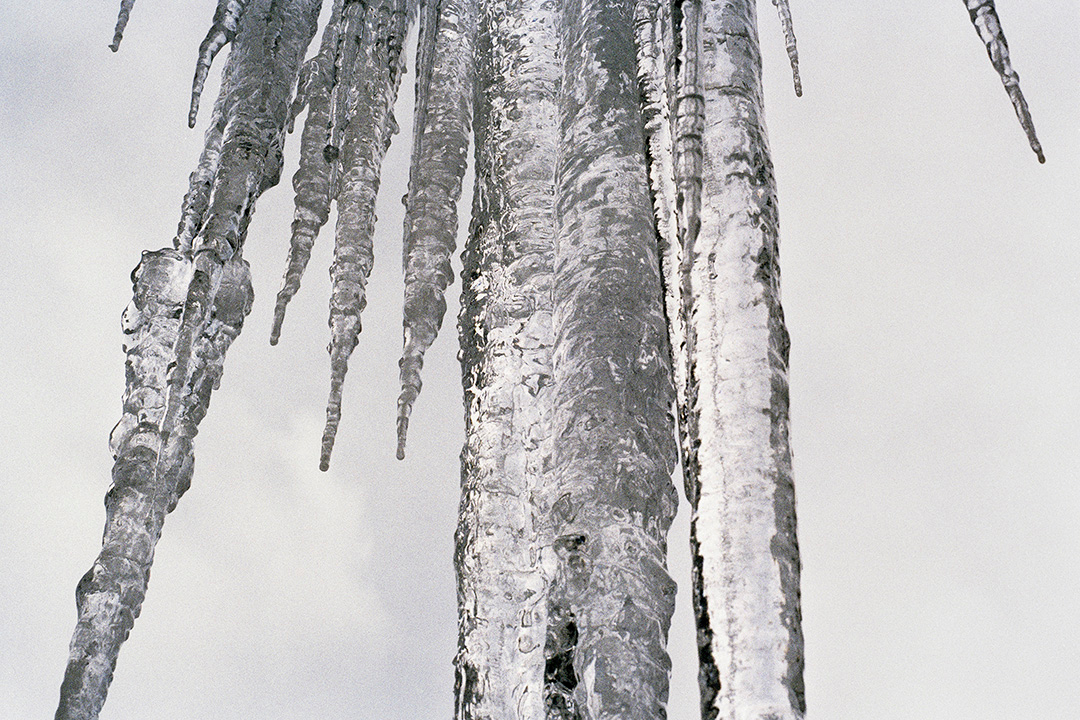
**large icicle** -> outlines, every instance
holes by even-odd
[[[552,268],[554,249],[554,178],[558,137],[557,96],[562,67],[558,55],[558,7],[546,0],[502,0],[483,4],[477,43],[476,178],[473,221],[463,260],[461,351],[466,407],[466,443],[462,453],[462,492],[455,552],[459,605],[459,647],[454,665],[457,720],[544,720],[548,684],[544,670],[567,658],[546,658],[546,585],[542,548],[550,550],[550,534],[544,531],[552,499],[545,497],[552,455]],[[443,0],[444,14],[458,12],[462,23],[471,22],[476,2]],[[449,60],[436,55],[438,66]]]
[[[121,5],[119,10],[113,39],[109,47],[113,52],[117,52],[121,43],[135,0],[121,0]]]
[[[1032,149],[1036,154],[1040,163],[1044,163],[1045,159],[1040,142],[1038,140],[1028,106],[1019,86],[1019,76],[1011,65],[1008,47],[993,0],[964,0],[971,20],[980,38],[985,45],[992,64],[999,75],[1013,105],[1016,114]]]
[[[107,517],[101,554],[77,588],[78,619],[56,717],[60,720],[95,720],[103,704],[121,643],[127,638],[144,597],[155,546],[166,516],[190,482],[193,460],[191,443],[220,375],[225,350],[237,334],[252,301],[249,272],[239,253],[255,198],[276,181],[280,168],[281,139],[299,63],[314,31],[319,9],[319,0],[253,0],[237,35],[199,169],[193,175],[175,248],[146,254],[133,276],[136,297],[125,314],[125,331],[132,337],[128,344],[128,380],[123,416],[110,440],[116,457],[112,487],[106,499]]]
[[[554,574],[549,595],[549,639],[567,661],[561,675],[573,689],[574,707],[566,717],[631,720],[664,717],[670,662],[665,649],[676,587],[666,571],[666,536],[678,500],[670,477],[676,457],[670,408],[673,398],[657,244],[646,163],[634,36],[634,3],[605,0],[570,0],[562,5],[561,36],[565,70],[559,101],[561,133],[556,183],[557,229],[554,290],[554,397],[553,436],[557,439],[552,487]]]
[[[302,277],[310,258],[315,239],[328,218],[332,199],[332,188],[335,168],[340,168],[336,150],[328,152],[332,145],[331,97],[338,78],[342,43],[341,22],[344,0],[335,0],[330,19],[324,31],[319,53],[306,63],[302,71],[296,99],[291,110],[290,122],[307,106],[308,112],[301,138],[299,167],[292,179],[295,196],[295,211],[291,229],[290,246],[282,286],[277,295],[270,339],[270,345],[276,345],[279,339],[287,306],[300,287]]]
[[[802,97],[802,85],[799,72],[797,44],[794,32],[791,12],[788,0],[771,0],[777,9],[785,38],[785,45],[793,75],[793,80],[796,96]]]
[[[80,581],[76,593],[79,618],[71,645],[71,654],[63,684],[56,720],[91,720],[97,717],[105,698],[121,643],[127,638],[144,599],[155,547],[166,516],[189,486],[193,465],[192,441],[209,402],[210,391],[218,385],[225,352],[238,333],[251,305],[251,282],[246,262],[238,259],[227,264],[210,322],[196,344],[196,361],[191,388],[183,399],[171,432],[166,432],[168,381],[182,310],[192,272],[190,256],[174,249],[147,252],[133,274],[134,299],[124,313],[123,324],[127,339],[127,387],[124,398],[124,414],[109,439],[114,456],[113,485],[106,497],[107,517],[101,551],[91,570]]]
[[[222,47],[233,40],[236,36],[246,0],[218,0],[218,4],[211,27],[199,48],[199,56],[193,81],[188,121],[189,127],[195,126],[200,99],[212,62]]]
[[[409,418],[421,385],[421,372],[424,354],[434,341],[446,312],[445,291],[453,277],[450,258],[455,246],[457,230],[457,206],[466,167],[473,97],[476,3],[457,0],[430,0],[424,7],[417,67],[415,124],[409,190],[407,195],[403,255],[405,281],[403,350],[400,365],[401,392],[398,403],[397,430],[397,457],[403,460]]]
[[[366,303],[365,286],[372,266],[375,205],[383,156],[397,127],[392,111],[404,66],[403,47],[409,19],[412,13],[405,0],[384,0],[368,5],[357,0],[344,3],[343,51],[341,70],[333,104],[334,137],[328,152],[333,156],[340,152],[341,176],[336,198],[338,213],[334,259],[331,269],[330,329],[331,385],[320,459],[320,470],[327,470],[341,415],[342,392],[349,357],[356,346],[361,327],[360,315]]]
[[[764,127],[754,0],[706,0],[703,4],[701,86],[704,94],[703,195],[700,230],[684,248],[684,284],[690,376],[685,469],[688,496],[694,508],[691,527],[703,719],[729,720],[748,718],[802,719],[805,709],[802,674],[803,646],[800,624],[799,565],[788,429],[787,338],[779,296],[778,225],[775,185]]]

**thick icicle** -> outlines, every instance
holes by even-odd
[[[964,0],[971,20],[980,38],[984,43],[993,66],[998,73],[1013,105],[1016,114],[1032,149],[1036,154],[1040,163],[1044,163],[1045,159],[1040,142],[1038,140],[1028,106],[1019,86],[1019,76],[1011,65],[1008,47],[993,0]]]
[[[188,121],[189,127],[195,126],[200,99],[209,70],[215,57],[222,47],[233,40],[236,36],[246,0],[218,0],[218,4],[211,27],[199,48],[199,56],[193,81]]]
[[[327,470],[341,415],[342,390],[349,357],[356,345],[361,328],[360,315],[366,303],[365,286],[372,266],[375,205],[382,160],[391,138],[397,129],[392,110],[404,66],[403,47],[411,10],[405,0],[385,0],[369,5],[359,2],[346,2],[343,12],[343,55],[334,111],[335,138],[330,146],[340,152],[342,173],[336,198],[338,213],[334,259],[331,269],[330,329],[331,383],[319,468]]]
[[[251,305],[250,277],[246,262],[238,259],[227,264],[210,322],[197,343],[192,389],[183,399],[171,433],[166,425],[168,382],[182,310],[192,272],[191,258],[178,250],[169,249],[146,253],[133,273],[134,297],[123,316],[127,355],[127,386],[124,398],[124,414],[109,438],[114,457],[113,484],[106,498],[107,517],[101,551],[91,570],[82,578],[75,593],[79,613],[56,720],[91,720],[98,717],[113,673],[120,645],[127,638],[144,599],[154,552],[166,516],[189,486],[193,467],[192,441],[221,374],[225,351],[238,333]]]
[[[556,179],[557,235],[554,290],[554,436],[557,440],[552,486],[553,578],[549,596],[549,642],[564,662],[561,675],[573,690],[574,708],[558,717],[632,720],[664,717],[670,664],[665,648],[676,586],[666,571],[666,536],[678,500],[670,477],[676,457],[670,408],[673,398],[657,244],[646,164],[634,35],[634,3],[605,0],[571,0],[563,4],[561,35],[565,70],[560,96],[561,135]]]
[[[117,52],[121,43],[125,29],[129,19],[131,10],[136,0],[121,0],[121,5],[119,10],[113,39],[109,47],[113,52]]]
[[[703,719],[729,720],[748,718],[802,719],[805,709],[802,674],[803,646],[800,624],[799,563],[788,429],[787,338],[779,296],[778,225],[775,185],[764,127],[754,0],[705,0],[702,22],[702,87],[704,91],[704,180],[700,230],[684,248],[684,293],[690,373],[685,469],[687,492],[694,508],[691,527]]]
[[[788,0],[771,0],[777,9],[785,38],[785,45],[793,75],[793,79],[796,96],[802,97],[802,86],[798,64],[798,54],[791,12]]]
[[[541,561],[550,551],[550,533],[545,528],[552,499],[546,497],[552,454],[552,268],[554,249],[554,179],[558,137],[557,95],[562,68],[558,54],[558,7],[547,0],[503,0],[482,4],[477,43],[476,177],[473,222],[462,262],[461,356],[466,406],[466,443],[462,453],[462,492],[455,551],[459,605],[459,646],[455,661],[456,719],[461,720],[543,720],[548,689],[544,670],[559,663],[546,658],[546,575]],[[443,1],[444,14],[459,12],[462,24],[471,22],[477,4],[469,0]],[[429,268],[439,266],[452,238],[439,242],[437,263],[419,258]],[[450,58],[436,54],[436,78]],[[429,118],[439,111],[432,93]]]
[[[445,291],[453,278],[450,257],[455,247],[457,230],[457,206],[467,162],[474,79],[475,3],[459,0],[430,0],[423,9],[416,87],[416,108],[409,192],[407,196],[403,256],[405,287],[403,314],[403,352],[399,363],[401,388],[397,419],[397,457],[403,460],[410,413],[421,388],[421,372],[424,354],[434,341],[446,312]]]
[[[341,28],[342,0],[336,0],[317,55],[305,64],[297,94],[291,112],[291,120],[307,105],[308,112],[301,138],[299,167],[292,179],[295,196],[295,211],[291,229],[290,246],[282,286],[277,295],[270,339],[270,345],[277,345],[288,304],[299,289],[316,237],[328,218],[331,204],[334,169],[340,166],[336,153],[330,152],[332,131],[331,110],[331,95],[337,80],[342,38]]]
[[[95,720],[103,703],[121,642],[127,637],[144,598],[153,552],[166,515],[189,484],[193,462],[191,442],[221,372],[224,351],[238,332],[252,301],[248,269],[239,252],[256,196],[276,181],[280,168],[281,139],[298,66],[317,23],[319,0],[253,0],[236,39],[205,150],[185,203],[176,249],[147,253],[134,273],[135,299],[125,314],[125,330],[132,338],[128,345],[128,383],[124,404],[125,413],[110,439],[116,458],[113,487],[106,498],[107,518],[101,554],[76,591],[79,614],[56,718],[64,720]]]

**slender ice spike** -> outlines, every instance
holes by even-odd
[[[998,73],[1013,105],[1015,112],[1031,146],[1040,163],[1045,163],[1045,157],[1036,133],[1027,103],[1020,89],[1019,76],[1011,65],[1008,47],[993,0],[964,0],[971,20],[980,38],[984,43],[993,66]]]
[[[798,54],[791,12],[788,0],[771,0],[777,9],[785,38],[785,44],[792,70],[795,93],[798,97],[802,97],[802,86],[798,64]]]
[[[291,229],[290,246],[282,286],[277,295],[270,338],[270,345],[277,345],[287,306],[299,289],[316,237],[328,218],[331,204],[332,182],[335,166],[339,166],[338,158],[329,156],[326,150],[331,141],[331,95],[337,80],[338,59],[340,49],[342,0],[336,0],[327,26],[324,31],[319,54],[305,64],[298,93],[290,114],[290,121],[307,105],[308,113],[302,134],[299,167],[292,180],[295,196],[295,211]]]
[[[445,291],[454,276],[449,259],[455,247],[457,228],[457,206],[466,167],[473,94],[476,12],[471,3],[455,0],[429,1],[423,9],[416,88],[416,107],[409,193],[405,199],[406,209],[404,247],[405,295],[403,313],[403,351],[399,365],[402,390],[398,402],[397,429],[397,458],[403,460],[410,413],[422,385],[420,374],[425,353],[434,341],[446,312]]]
[[[188,123],[191,128],[195,127],[200,98],[209,71],[215,57],[222,47],[233,40],[236,36],[246,0],[218,0],[218,4],[211,27],[199,48],[199,55],[193,81]]]
[[[676,56],[674,42],[673,6],[668,0],[638,0],[635,4],[635,21],[639,80],[642,90],[644,123],[649,174],[659,246],[669,339],[673,354],[673,370],[676,394],[684,393],[686,388],[686,363],[683,352],[684,332],[681,314],[680,287],[681,251],[678,220],[676,216],[677,194],[675,181],[672,112],[676,83]]]
[[[343,35],[344,47],[332,110],[337,141],[332,144],[340,150],[341,176],[336,196],[338,213],[333,264],[330,271],[332,282],[329,323],[330,327],[331,385],[320,459],[320,470],[327,470],[341,415],[342,390],[349,357],[356,345],[361,328],[360,315],[366,304],[365,288],[372,264],[376,198],[382,161],[392,136],[397,130],[392,110],[404,67],[402,49],[411,12],[406,0],[384,0],[368,5],[357,2],[345,4],[343,10]]]
[[[121,0],[121,5],[118,13],[117,22],[115,27],[113,40],[109,47],[113,52],[117,52],[121,43],[125,29],[129,19],[131,10],[136,0]]]
[[[226,125],[225,106],[227,98],[229,81],[227,73],[211,116],[211,120],[204,137],[204,145],[197,167],[189,176],[189,189],[183,200],[181,218],[174,243],[177,248],[190,251],[205,221],[211,194],[220,160],[223,137]]]

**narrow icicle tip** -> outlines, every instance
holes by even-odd
[[[794,90],[797,97],[801,97],[803,93],[798,63],[798,54],[795,35],[793,28],[793,21],[788,0],[771,0],[777,9],[785,38],[785,45],[793,73]]]
[[[117,52],[121,43],[125,29],[129,19],[131,10],[134,4],[135,0],[121,0],[121,5],[119,10],[113,38],[112,42],[109,47],[113,52]]]
[[[1004,86],[1031,147],[1040,163],[1045,163],[1045,157],[1036,133],[1028,106],[1020,88],[1018,74],[1011,65],[1008,46],[993,0],[964,0],[970,19],[987,50],[988,55]]]

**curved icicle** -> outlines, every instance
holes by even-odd
[[[798,63],[798,54],[791,12],[788,0],[771,0],[777,9],[785,39],[785,45],[793,75],[794,88],[796,96],[802,97],[802,86]]]
[[[188,121],[189,127],[195,128],[200,99],[213,60],[222,47],[233,40],[236,35],[246,0],[218,0],[218,4],[211,27],[199,48],[199,55],[193,81]]]
[[[317,236],[328,219],[332,198],[332,182],[335,168],[340,166],[337,155],[329,152],[333,127],[331,116],[331,97],[338,78],[342,34],[341,29],[342,0],[335,0],[330,19],[324,31],[319,53],[305,64],[297,94],[290,113],[291,120],[307,105],[308,113],[301,137],[299,167],[292,179],[295,196],[295,210],[291,229],[290,244],[282,286],[277,295],[270,337],[270,345],[277,345],[288,304],[298,291]]]
[[[117,18],[112,41],[109,47],[113,52],[117,52],[121,43],[126,26],[129,20],[131,10],[136,0],[121,0],[121,3]]]
[[[335,237],[334,260],[330,270],[332,285],[329,322],[330,330],[331,384],[320,458],[320,470],[327,471],[341,415],[342,390],[350,356],[356,345],[361,328],[360,315],[366,304],[365,286],[372,267],[375,208],[382,158],[397,128],[392,111],[404,66],[403,47],[411,11],[406,0],[384,0],[369,5],[359,2],[346,2],[342,15],[344,44],[339,81],[335,88],[331,111],[334,124],[334,135],[330,146],[340,152],[341,174],[336,195],[338,215]]]
[[[645,154],[632,3],[603,0],[567,0],[562,6],[561,41],[565,70],[558,100],[561,132],[556,175],[556,245],[553,288],[554,346],[553,436],[557,439],[551,488],[552,555],[553,573],[548,596],[548,635],[552,656],[575,705],[555,717],[648,719],[664,717],[670,667],[666,646],[676,587],[666,569],[666,537],[678,499],[670,478],[677,457],[670,408],[674,400],[658,252]]]
[[[695,610],[698,630],[702,717],[731,720],[748,716],[800,720],[805,714],[799,584],[800,566],[796,533],[794,491],[788,431],[787,335],[780,302],[776,187],[764,128],[761,87],[761,66],[754,0],[709,0],[703,4],[701,74],[704,91],[703,178],[701,225],[692,245],[684,247],[684,299],[689,367],[685,480],[693,509],[691,535]]]
[[[251,305],[250,272],[239,254],[255,198],[278,179],[281,159],[281,141],[297,69],[317,23],[319,0],[251,0],[225,71],[225,79],[198,169],[192,177],[175,248],[146,254],[133,275],[135,298],[124,315],[128,358],[124,413],[110,440],[116,459],[112,487],[106,499],[107,517],[101,555],[77,587],[78,617],[56,720],[95,720],[104,702],[121,643],[126,639],[144,599],[153,554],[165,517],[189,485],[193,465],[192,440],[219,379],[225,350],[236,336]]]
[[[476,175],[472,224],[462,257],[461,358],[466,412],[466,441],[462,452],[461,501],[455,543],[459,620],[458,652],[455,657],[455,718],[462,719],[544,720],[549,700],[563,696],[546,671],[566,658],[550,656],[547,638],[547,577],[542,563],[552,544],[547,510],[557,498],[546,497],[553,449],[551,352],[554,341],[551,300],[555,228],[554,181],[559,135],[557,100],[562,68],[558,50],[558,6],[546,0],[503,0],[483,6],[478,20],[473,17],[476,4],[467,0],[443,1],[443,14],[457,15],[464,26],[476,21]],[[440,155],[444,166],[462,162],[463,143]],[[472,88],[459,77],[445,82],[472,95]],[[445,185],[434,198],[452,212]],[[457,109],[437,106],[433,98],[428,117]],[[441,265],[453,236],[438,255]],[[466,104],[466,98],[452,98],[456,108]],[[434,141],[424,152],[440,150]],[[440,228],[449,235],[451,220]]]
[[[250,276],[246,261],[234,260],[227,265],[211,319],[197,341],[192,387],[180,400],[180,407],[171,421],[168,412],[169,377],[180,327],[179,317],[193,270],[190,255],[171,249],[145,253],[132,275],[134,298],[123,314],[123,328],[127,338],[127,385],[123,404],[124,414],[109,438],[114,457],[113,484],[106,497],[107,517],[100,554],[75,591],[79,617],[73,638],[56,720],[94,720],[103,706],[121,645],[127,637],[144,601],[154,551],[166,516],[189,486],[193,467],[193,438],[220,378],[226,350],[238,333],[252,303]]]
[[[1031,147],[1041,164],[1046,162],[1040,142],[1037,137],[1028,106],[1020,88],[1018,74],[1011,65],[1008,47],[993,0],[964,0],[971,20],[980,38],[985,45],[992,64],[1000,77]]]
[[[404,458],[409,417],[422,385],[421,376],[424,355],[437,336],[446,310],[445,291],[454,278],[450,261],[457,239],[457,206],[466,169],[473,96],[476,19],[475,3],[459,0],[429,0],[423,9],[418,57],[415,126],[403,248],[405,287],[403,313],[403,353],[399,362],[401,390],[397,417],[397,458]]]

